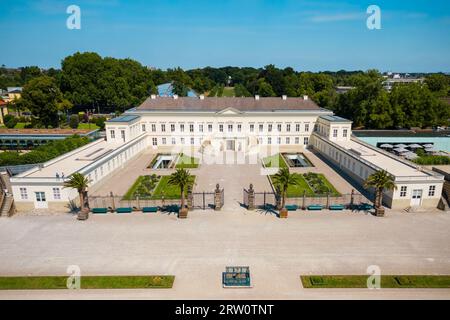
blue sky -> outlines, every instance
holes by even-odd
[[[160,68],[177,67],[190,68],[210,66],[249,66],[260,67],[271,63],[280,67],[291,66],[297,70],[323,71],[345,69],[349,70],[377,68],[382,71],[417,72],[450,71],[450,0],[404,0],[338,1],[322,0],[164,0],[85,0],[0,0],[0,28],[2,36],[2,45],[0,51],[0,63],[12,67],[35,65],[43,67],[59,67],[63,58],[78,51],[95,51],[102,55],[120,58],[130,57],[146,65]],[[367,7],[372,4],[379,5],[382,13],[382,30],[370,30],[366,28]],[[81,7],[81,30],[70,30],[66,28],[67,8],[71,3]]]

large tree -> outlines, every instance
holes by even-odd
[[[24,86],[20,104],[30,110],[31,114],[36,117],[38,123],[46,127],[50,126],[54,127],[58,127],[58,113],[60,105],[68,106],[67,102],[64,102],[62,94],[56,82],[53,78],[46,76],[40,76],[31,80]]]

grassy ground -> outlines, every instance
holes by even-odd
[[[222,96],[225,97],[233,97],[235,96],[235,92],[234,87],[224,87]]]
[[[306,195],[307,197],[311,197],[315,195],[312,189],[311,189],[302,175],[298,174],[298,184],[289,186],[287,192],[287,197],[290,198],[298,197],[302,197],[305,191],[306,191]],[[271,180],[273,181],[273,176],[271,176]]]
[[[100,128],[95,124],[93,123],[88,124],[90,123],[79,123],[78,125],[78,129],[86,129],[95,130]]]
[[[30,123],[19,122],[13,127],[16,129],[24,129],[27,124],[28,124]]]
[[[381,287],[384,288],[450,288],[450,276],[437,276],[413,275],[405,276],[385,275],[381,277]],[[333,276],[301,276],[301,281],[304,288],[367,288],[367,282],[368,276],[361,275]]]
[[[153,190],[158,182],[159,178],[155,175],[154,177],[146,175],[148,176],[139,176],[133,184],[128,190],[126,194],[124,195],[123,200],[132,200],[136,198],[136,191],[138,191],[140,199],[147,200],[151,199],[151,195]]]
[[[155,189],[151,198],[154,199],[162,199],[163,194],[165,199],[179,199],[181,198],[181,194],[180,189],[178,186],[170,184],[169,183],[170,176],[162,176],[158,184]],[[192,187],[195,181],[195,176],[191,176],[190,186],[191,185]],[[186,191],[184,192],[187,192],[187,187],[186,185]]]
[[[287,198],[295,198],[302,197],[305,191],[306,191],[305,195],[308,197],[320,196],[316,194],[312,188],[308,184],[303,175],[298,174],[298,184],[289,186],[287,192]],[[340,194],[334,187],[326,178],[323,174],[318,174],[319,177],[324,183],[331,191],[330,196],[339,196]],[[273,183],[273,176],[270,176],[271,179]]]
[[[187,169],[192,168],[198,168],[199,164],[199,159],[194,157],[190,157],[184,154],[181,154],[176,165],[176,168],[183,168]]]
[[[81,289],[119,289],[172,288],[175,277],[173,276],[85,276],[81,278]],[[67,289],[67,277],[63,276],[46,276],[42,277],[0,277],[0,290],[23,290],[46,289]]]
[[[288,167],[284,159],[281,154],[275,154],[277,155],[270,156],[263,159],[263,164],[264,162],[265,167],[269,168],[278,167],[282,168],[284,167]]]

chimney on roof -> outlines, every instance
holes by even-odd
[[[174,94],[173,97],[173,99],[178,99],[178,95],[176,94]]]
[[[260,96],[259,95],[255,95],[255,100],[259,100],[260,98]]]
[[[287,100],[287,95],[282,95],[282,100]]]
[[[309,99],[308,95],[304,95],[303,98],[305,100],[309,100]]]
[[[199,97],[200,100],[204,100],[205,97],[202,93]]]
[[[152,94],[151,97],[152,100],[156,99],[156,95],[154,94]]]

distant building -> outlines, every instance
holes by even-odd
[[[412,77],[408,74],[403,74],[405,75],[399,74],[388,74],[383,82],[383,88],[389,92],[390,92],[395,84],[399,84],[418,83],[423,83],[425,80],[425,78],[420,78]]]
[[[335,89],[338,94],[341,94],[346,93],[351,90],[356,88],[352,86],[336,86]]]
[[[4,116],[8,114],[8,103],[2,99],[0,99],[0,124],[4,124]]]
[[[6,91],[3,90],[1,97],[3,101],[7,102],[8,103],[21,98],[22,90],[24,89],[21,87],[8,87]]]
[[[173,91],[173,87],[172,83],[167,83],[157,86],[158,93],[158,96],[163,97],[173,97],[174,95]],[[197,97],[197,93],[194,91],[189,89],[187,97]]]

